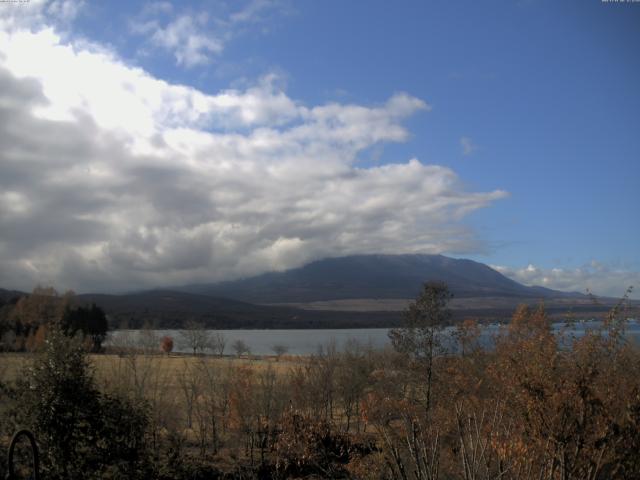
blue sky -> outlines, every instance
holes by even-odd
[[[6,273],[1,283],[22,288],[37,281],[81,290],[150,286],[236,277],[276,268],[288,268],[323,256],[380,251],[441,253],[480,260],[525,283],[614,295],[640,280],[637,242],[640,232],[640,3],[588,1],[402,2],[285,1],[207,2],[71,2],[67,0],[0,5],[0,24],[8,46],[0,48],[0,63],[13,89],[31,77],[52,109],[39,114],[25,96],[25,117],[43,130],[95,123],[93,131],[69,140],[62,153],[85,147],[85,154],[67,168],[102,172],[100,185],[70,199],[62,195],[76,185],[54,186],[48,181],[5,183],[5,233],[0,233],[0,261]],[[60,208],[74,201],[88,206],[64,216],[74,241],[57,231],[27,229],[51,207],[23,203],[35,191],[52,193],[47,202]],[[72,100],[53,60],[46,69],[41,62],[64,48],[70,49],[65,75],[95,81],[101,88],[73,87],[81,100]],[[143,100],[138,110],[120,98],[117,88],[147,94],[149,81],[161,92]],[[24,137],[25,150],[57,150],[47,135]],[[91,79],[89,57],[108,66],[99,79]],[[26,248],[20,236],[53,238]],[[122,117],[101,103],[100,96],[112,98]],[[15,158],[7,157],[0,164],[9,178]],[[200,97],[204,105],[195,116],[189,109]],[[34,169],[60,168],[39,159]],[[165,109],[166,97],[183,106]],[[108,140],[94,146],[97,131]],[[104,161],[105,150],[120,158]],[[207,191],[224,192],[214,199]]]

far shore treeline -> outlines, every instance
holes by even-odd
[[[61,295],[51,289],[37,287],[32,294],[0,289],[0,330],[12,324],[12,320],[8,320],[9,313],[21,299],[34,294],[46,303],[54,303],[60,301],[72,309],[82,307],[90,310],[96,306],[106,314],[109,330],[150,328],[159,329],[184,329],[188,323],[196,323],[207,329],[217,330],[228,329],[341,329],[364,328],[394,328],[402,325],[403,317],[401,309],[393,310],[378,310],[370,306],[365,311],[312,309],[296,308],[292,306],[255,304],[224,298],[172,290],[152,290],[118,295],[92,294],[75,295],[71,293]],[[533,306],[544,299],[547,315],[552,319],[562,321],[569,315],[584,318],[604,318],[609,310],[615,304],[615,299],[596,299],[583,298],[560,301],[533,296],[528,298],[505,297],[496,302],[480,297],[474,299],[472,306],[466,306],[467,298],[454,297],[451,320],[452,325],[473,317],[480,323],[504,322],[509,320],[514,309],[522,302]],[[377,304],[374,298],[370,303]]]
[[[62,330],[64,334],[72,337],[78,335],[82,337],[89,350],[93,352],[100,351],[107,334],[109,328],[105,312],[95,304],[85,305],[78,305],[73,302],[74,295],[72,291],[61,295],[53,288],[36,287],[30,295],[16,295],[5,300],[0,298],[0,349],[11,351],[25,351],[34,352],[42,349],[49,330],[54,323]]]

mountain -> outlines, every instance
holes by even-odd
[[[512,280],[484,264],[466,259],[455,259],[440,255],[413,254],[409,255],[358,255],[326,259],[313,262],[302,267],[281,272],[272,272],[249,278],[215,284],[193,285],[181,288],[188,292],[230,298],[260,304],[319,302],[333,300],[356,299],[411,299],[416,297],[425,281],[442,281],[446,283],[456,298],[487,297],[552,298],[583,297],[579,294],[555,291],[541,287],[528,287]]]
[[[27,295],[25,292],[0,288],[0,305],[9,302],[14,301],[18,298]]]
[[[95,294],[76,295],[76,302],[83,304],[96,303],[108,314],[112,328],[126,325],[136,329],[147,323],[158,328],[179,328],[192,319],[211,328],[335,328],[384,327],[397,325],[402,319],[401,311],[419,294],[422,284],[427,281],[444,281],[455,295],[451,305],[455,319],[473,317],[490,321],[509,318],[519,303],[536,304],[543,299],[549,315],[560,317],[570,311],[583,317],[592,317],[608,310],[616,299],[600,299],[602,304],[596,305],[584,295],[522,285],[479,262],[436,255],[356,255],[315,261],[302,267],[281,272],[272,272],[245,279],[211,284],[192,285],[173,289],[143,291],[119,295]],[[0,289],[0,299],[5,301],[23,293]]]

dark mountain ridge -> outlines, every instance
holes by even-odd
[[[1,304],[17,300],[20,296],[21,297],[27,294],[21,291],[13,290],[9,290],[0,288],[0,304]]]
[[[358,255],[318,260],[302,267],[280,272],[271,272],[244,279],[213,284],[191,285],[179,289],[188,292],[230,298],[259,304],[308,302],[360,298],[415,298],[425,281],[441,281],[446,283],[457,298],[476,297],[503,297],[548,298],[582,297],[582,294],[561,292],[540,287],[528,287],[512,280],[484,264],[466,259],[456,259],[440,255],[411,254],[407,255]]]
[[[544,299],[546,310],[555,317],[565,315],[568,311],[588,317],[607,311],[616,299],[601,298],[601,305],[595,305],[586,295],[521,285],[484,264],[470,260],[449,258],[441,255],[355,255],[312,262],[302,267],[280,272],[272,272],[241,280],[135,292],[120,295],[94,294],[76,295],[77,304],[95,303],[107,312],[112,328],[122,327],[139,328],[146,324],[161,328],[179,328],[191,319],[210,328],[338,328],[387,327],[397,325],[409,299],[415,299],[425,281],[444,281],[455,295],[452,307],[455,319],[473,317],[489,321],[509,319],[518,303],[536,304]],[[8,300],[24,293],[0,289],[0,299]]]

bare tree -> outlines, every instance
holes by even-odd
[[[225,336],[221,332],[216,332],[212,335],[211,342],[211,347],[215,354],[221,357],[223,356],[227,341]]]
[[[195,404],[201,389],[199,375],[195,368],[191,367],[186,358],[183,362],[182,368],[176,377],[180,390],[183,396],[184,411],[186,416],[186,423],[188,428],[192,428],[193,424],[193,416],[194,404]]]
[[[314,416],[328,422],[333,420],[333,416],[335,396],[335,376],[338,366],[339,356],[335,339],[331,339],[327,346],[319,345],[317,354],[311,357],[309,363],[305,365],[307,380],[307,387],[310,391],[310,405]]]
[[[394,329],[389,332],[389,336],[395,349],[411,356],[420,367],[420,371],[424,372],[426,387],[426,412],[429,412],[431,405],[434,358],[441,349],[441,341],[438,334],[450,322],[451,313],[447,306],[452,296],[446,284],[439,282],[428,282],[424,284],[422,292],[404,313],[404,325],[400,328]]]
[[[202,324],[192,321],[186,322],[186,324],[184,329],[180,331],[180,336],[183,342],[189,349],[193,351],[193,355],[197,355],[199,351],[202,354],[206,350],[212,348],[213,341],[210,332],[206,330]]]
[[[136,339],[138,348],[145,354],[157,353],[160,340],[159,336],[153,328],[151,324],[145,323],[142,329],[138,331]]]
[[[276,344],[271,347],[271,350],[275,353],[277,361],[279,361],[281,356],[287,353],[289,349],[289,347],[285,345],[281,344]]]
[[[225,382],[225,367],[209,358],[202,357],[193,365],[199,378],[200,394],[195,403],[194,414],[198,424],[196,432],[200,446],[201,454],[205,454],[207,445],[209,442],[214,454],[218,451],[220,441],[221,427],[224,427],[224,422],[219,422],[219,418],[224,421],[228,408],[228,382]]]
[[[246,353],[247,354],[251,353],[250,352],[250,348],[243,340],[239,339],[235,341],[234,341],[232,345],[232,347],[238,357],[239,357]]]
[[[364,350],[356,340],[351,339],[345,343],[344,352],[340,355],[338,368],[336,374],[336,391],[342,407],[343,415],[346,419],[345,431],[348,432],[351,426],[352,419],[356,419],[356,427],[359,432],[360,426],[360,418],[359,405],[361,404],[372,368],[371,363],[367,357]]]

